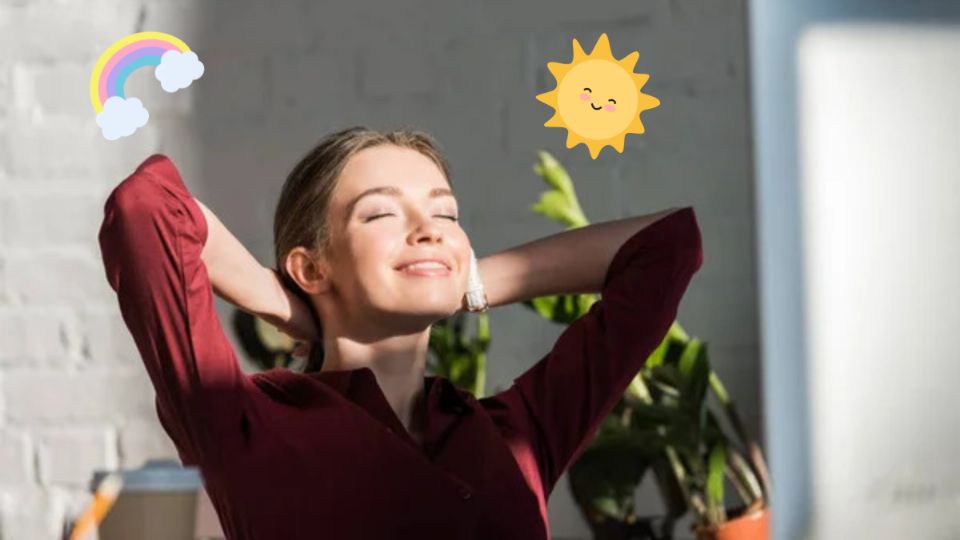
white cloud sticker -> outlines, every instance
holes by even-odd
[[[113,140],[131,135],[138,129],[146,124],[149,118],[149,114],[140,99],[134,97],[127,99],[117,96],[113,96],[105,100],[103,110],[96,116],[96,121],[106,139]]]
[[[197,54],[191,50],[184,53],[174,50],[168,50],[161,56],[161,63],[155,68],[155,76],[165,91],[171,93],[190,86],[194,80],[200,79],[204,72],[204,65],[198,58]]]

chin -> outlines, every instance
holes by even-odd
[[[448,300],[431,302],[423,299],[418,299],[405,302],[400,302],[399,305],[395,304],[395,312],[405,314],[410,316],[423,317],[438,319],[446,318],[454,314],[459,307],[459,303],[452,302]]]
[[[448,303],[437,304],[423,304],[415,306],[407,305],[404,309],[400,310],[411,315],[422,316],[427,316],[446,317],[452,315],[457,309]]]

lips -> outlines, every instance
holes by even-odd
[[[426,268],[418,267],[414,267],[403,270],[396,270],[405,277],[443,277],[452,276],[451,271],[442,266],[440,267]]]
[[[403,270],[407,266],[418,263],[436,263],[444,266],[447,271],[453,270],[451,263],[444,259],[440,258],[421,258],[419,259],[413,259],[402,262],[393,268],[397,270]]]
[[[435,260],[426,260],[418,262],[429,264],[408,263],[400,266],[395,270],[407,277],[415,277],[423,278],[444,277],[451,276],[452,272],[443,261]]]

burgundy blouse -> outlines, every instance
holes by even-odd
[[[549,352],[516,378],[508,389],[480,400],[441,376],[425,376],[426,424],[422,447],[409,434],[388,404],[370,368],[302,374],[283,368],[245,374],[215,312],[213,291],[200,255],[209,231],[203,215],[168,156],[152,154],[108,196],[98,237],[107,278],[117,295],[121,314],[135,341],[155,391],[157,413],[183,464],[198,467],[228,539],[333,538],[550,539],[547,500],[561,474],[577,459],[674,320],[683,294],[703,259],[700,230],[692,207],[681,208],[638,231],[619,248],[607,271],[599,299],[584,316],[566,327]]]

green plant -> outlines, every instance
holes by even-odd
[[[671,538],[674,522],[690,509],[697,524],[705,526],[722,523],[729,518],[725,501],[725,477],[735,488],[747,509],[765,506],[769,491],[766,468],[759,446],[748,437],[740,417],[721,380],[710,366],[705,342],[689,337],[676,320],[656,350],[651,354],[609,416],[602,423],[594,439],[568,471],[574,498],[598,538],[621,538],[657,530],[653,537]],[[550,187],[530,209],[570,228],[583,226],[588,223],[580,207],[569,175],[551,155],[541,150],[534,170]],[[538,298],[523,303],[546,319],[567,325],[588,312],[597,295],[576,294]],[[634,513],[636,489],[648,471],[654,475],[667,511],[654,528],[654,519],[640,520]],[[708,406],[709,389],[719,403],[719,409]],[[722,428],[725,421],[732,429]]]
[[[241,347],[260,370],[267,370],[278,367],[289,367],[293,362],[292,352],[295,346],[294,340],[289,336],[281,332],[277,328],[259,317],[234,307],[232,314],[232,325]]]
[[[489,316],[487,312],[475,313],[476,326],[475,335],[471,337],[466,334],[465,325],[470,313],[460,312],[433,325],[429,341],[429,348],[434,357],[428,361],[428,370],[435,375],[441,375],[449,379],[458,387],[469,390],[478,398],[483,398],[485,389],[486,353],[490,343]]]

